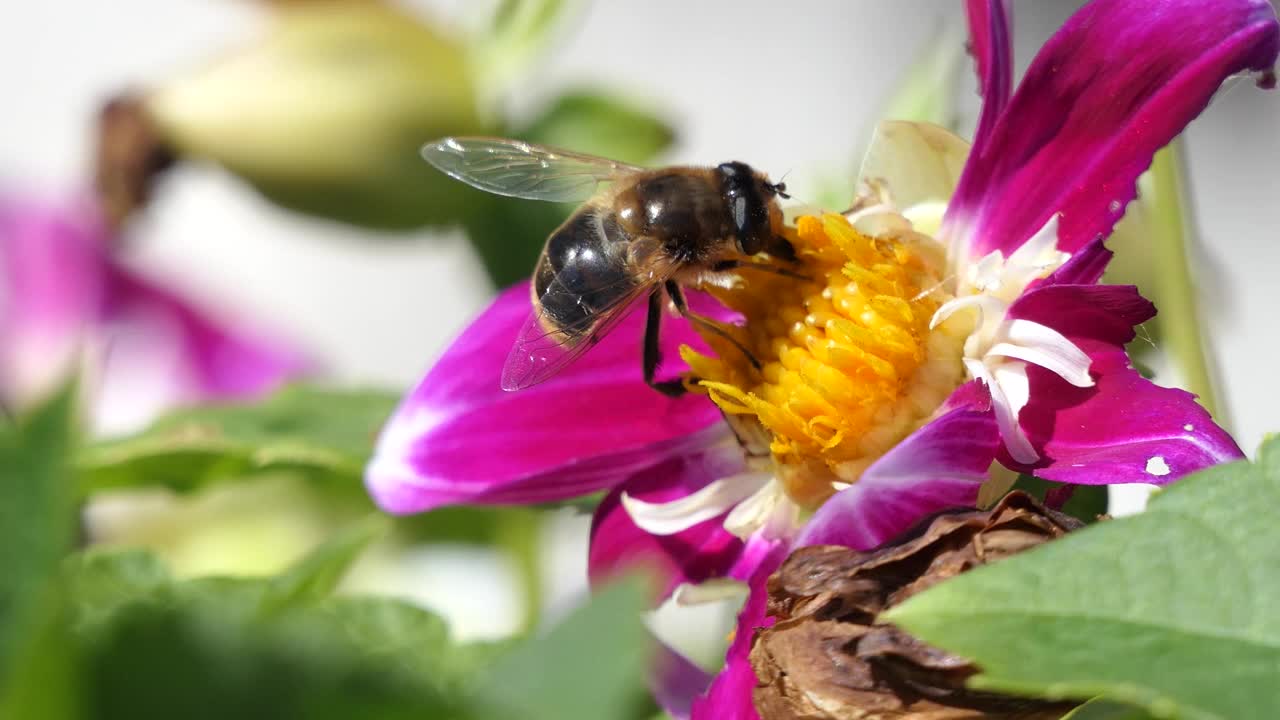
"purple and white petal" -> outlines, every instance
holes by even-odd
[[[1019,423],[1042,456],[1038,463],[1024,467],[1042,478],[1079,484],[1148,483],[1162,484],[1204,467],[1243,457],[1237,445],[1185,391],[1154,385],[1131,367],[1123,346],[1135,337],[1134,327],[1155,315],[1155,308],[1131,286],[1045,284],[1029,291],[1009,308],[1010,317],[1042,323],[1057,330],[1090,357],[1094,387],[1075,387],[1054,374],[1036,366],[1027,367],[1030,401],[1020,412]]]
[[[672,400],[644,385],[640,366],[643,308],[637,308],[592,349],[558,375],[543,383],[517,392],[505,392],[499,386],[504,360],[532,308],[527,282],[504,291],[458,338],[405,400],[383,430],[375,457],[366,472],[366,485],[381,507],[395,513],[417,512],[452,503],[530,503],[562,499],[609,488],[638,471],[709,442],[703,432],[721,420],[718,410],[706,398],[694,394]],[[664,345],[701,343],[686,323],[664,323]],[[665,355],[679,361],[674,348]]]
[[[694,701],[691,714],[692,720],[760,720],[753,701],[753,691],[758,681],[749,660],[756,630],[772,625],[772,619],[767,616],[767,579],[780,565],[789,550],[784,544],[777,544],[759,565],[757,570],[748,582],[749,594],[739,616],[734,637],[726,654],[726,665],[716,677],[705,695]]]
[[[1096,385],[1092,388],[1074,388],[1051,373],[1035,367],[1028,367],[1032,401],[1021,412],[1020,423],[1042,454],[1042,460],[1028,470],[1045,479],[1084,485],[1131,483],[1164,484],[1204,468],[1245,457],[1234,441],[1188,393],[1178,389],[1161,387],[1144,378],[1131,367],[1124,351],[1101,352],[1091,352]]]
[[[843,545],[860,550],[872,549],[909,528],[925,516],[949,507],[972,506],[996,456],[1000,441],[1000,434],[989,397],[977,382],[970,382],[958,389],[941,415],[915,432],[870,466],[858,481],[829,499],[811,518],[796,541],[797,546],[829,544]]]
[[[1140,295],[1135,286],[1052,284],[1052,277],[1021,295],[1008,309],[1008,317],[1015,321],[1024,320],[1052,328],[1078,346],[1080,341],[1099,343],[1118,348],[1134,339],[1136,326],[1154,317],[1156,313],[1154,305]]]
[[[653,698],[666,713],[676,720],[689,720],[694,700],[707,691],[713,676],[680,654],[661,642],[657,642],[648,685]]]
[[[1114,254],[1104,244],[1104,238],[1100,237],[1086,244],[1071,255],[1069,259],[1041,282],[1045,284],[1074,284],[1089,285],[1096,284],[1101,278]]]
[[[647,503],[670,502],[697,492],[720,478],[740,472],[744,466],[742,456],[726,430],[721,442],[701,451],[671,458],[635,474],[606,496],[596,510],[593,520],[588,558],[588,575],[594,585],[641,566],[657,574],[660,582],[660,599],[664,599],[677,587],[686,583],[699,583],[711,578],[725,576],[742,558],[746,544],[723,528],[724,513],[700,521],[678,532],[656,535],[639,527],[622,502],[623,494]]]
[[[992,131],[979,138],[948,212],[947,225],[976,259],[997,248],[1008,253],[1030,237],[1055,213],[1062,213],[1059,248],[1070,253],[1110,231],[1136,193],[1136,178],[1149,166],[1153,155],[1203,110],[1226,78],[1245,71],[1271,71],[1280,47],[1280,30],[1271,5],[1264,0],[1218,0],[1209,12],[1203,0],[1168,0],[1156,4],[1125,0],[1094,0],[1077,12],[1039,52]]]
[[[974,151],[980,153],[988,152],[991,131],[1008,102],[1013,83],[1013,52],[1011,42],[1012,18],[1011,0],[966,0],[965,7],[970,39],[969,46],[975,62],[983,105],[975,134]]]

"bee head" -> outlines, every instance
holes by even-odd
[[[743,162],[730,162],[717,166],[721,193],[726,205],[729,222],[740,250],[747,255],[757,254],[767,246],[773,235],[771,207],[775,207],[774,197],[788,197],[785,193],[785,183],[772,184],[762,173],[758,173]]]

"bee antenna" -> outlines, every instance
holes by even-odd
[[[789,199],[792,197],[786,191],[786,186],[785,181],[787,176],[790,174],[791,170],[788,170],[779,181],[771,186],[775,193],[780,197],[784,199]]]

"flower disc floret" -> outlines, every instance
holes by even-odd
[[[795,247],[804,279],[762,272],[744,272],[742,281],[716,294],[723,303],[746,318],[736,337],[761,365],[758,371],[743,352],[709,332],[705,340],[718,352],[714,358],[683,347],[682,354],[698,384],[725,413],[754,418],[767,431],[778,477],[792,501],[812,510],[842,486],[856,482],[865,468],[929,418],[966,376],[961,353],[973,319],[961,317],[929,327],[936,312],[947,300],[944,249],[926,235],[909,231],[883,236],[864,235],[842,215],[800,216],[789,238]]]

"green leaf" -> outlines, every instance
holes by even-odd
[[[1160,308],[1159,314],[1143,326],[1142,335],[1131,344],[1131,351],[1138,353],[1158,349],[1175,374],[1170,381],[1191,391],[1220,424],[1225,424],[1215,390],[1221,385],[1206,335],[1202,309],[1203,303],[1197,280],[1207,269],[1195,259],[1198,238],[1193,203],[1189,202],[1180,140],[1176,140],[1155,155],[1151,167],[1139,180],[1139,197],[1130,204],[1108,243],[1117,252],[1104,281],[1116,284],[1134,284]]]
[[[23,641],[0,691],[0,717],[46,720],[73,720],[82,717],[82,701],[77,691],[79,660],[67,623],[67,607],[59,593],[52,591],[41,597],[33,613],[29,614],[21,636]]]
[[[63,609],[58,578],[59,563],[72,545],[75,525],[75,483],[65,460],[71,452],[76,391],[73,385],[63,389],[42,406],[0,430],[0,676],[0,716],[7,717],[71,717],[74,707],[31,691],[32,682],[55,693],[65,693],[71,682],[74,660],[62,634]]]
[[[455,700],[443,696],[421,678],[412,677],[393,661],[358,651],[321,616],[311,612],[293,612],[270,623],[247,623],[233,613],[227,613],[212,597],[188,598],[172,604],[134,604],[122,609],[100,635],[87,642],[85,680],[94,718],[165,719],[179,717],[199,720],[305,718],[328,719],[353,718],[400,719],[464,717]]]
[[[386,531],[388,523],[384,518],[374,516],[363,522],[357,523],[339,532],[304,557],[283,573],[272,578],[266,586],[261,603],[261,612],[269,615],[287,608],[328,598],[354,562],[371,543]]]
[[[516,136],[527,141],[566,148],[631,163],[643,164],[652,160],[671,145],[675,138],[675,131],[671,126],[642,107],[612,95],[588,90],[578,90],[561,95],[543,113],[527,127],[516,131]]]
[[[1071,496],[1061,509],[1065,513],[1088,524],[1096,521],[1108,511],[1108,491],[1105,485],[1096,486],[1075,486]],[[1027,492],[1043,502],[1049,491],[1062,488],[1062,484],[1045,480],[1022,473],[1012,489]]]
[[[1095,700],[1086,703],[1068,714],[1061,720],[1154,720],[1151,715],[1141,709],[1105,700]]]
[[[633,717],[634,706],[644,694],[641,682],[648,663],[648,636],[640,621],[641,613],[647,608],[648,586],[637,578],[615,584],[602,592],[545,635],[522,646],[500,661],[476,697],[493,710],[488,714],[498,717],[518,717],[530,720],[563,720],[567,718],[609,720]]]
[[[181,409],[167,414],[137,436],[97,443],[84,449],[76,459],[88,491],[159,484],[177,491],[188,491],[215,482],[241,478],[249,474],[275,470],[292,471],[342,491],[364,494],[360,480],[379,428],[395,407],[396,395],[373,391],[340,391],[292,385],[262,402],[217,404]]]
[[[583,0],[501,0],[494,13],[486,35],[476,40],[473,49],[478,79],[484,93],[490,96],[497,96],[507,90],[513,81],[530,70],[558,36],[565,21],[582,11],[586,4]]]
[[[669,147],[674,138],[674,129],[644,108],[603,93],[576,90],[561,96],[527,127],[507,131],[511,136],[532,142],[562,147],[637,164],[646,164]],[[463,223],[469,237],[496,287],[505,287],[530,276],[546,239],[576,208],[573,204],[535,202],[494,196],[473,189],[465,199],[466,216]]]
[[[0,565],[4,570],[0,574],[0,660],[12,649],[12,643],[31,595],[41,593],[42,589],[56,574],[59,563],[72,544],[75,524],[74,485],[65,461],[71,449],[71,430],[75,390],[67,388],[29,416],[18,418],[15,424],[0,429]]]
[[[468,236],[495,288],[504,288],[530,277],[547,238],[568,216],[575,209],[570,205],[522,200],[489,195],[474,189],[469,189],[468,206],[471,210],[462,223]]]
[[[137,551],[84,553],[63,565],[75,603],[74,628],[86,660],[85,679],[95,718],[335,718],[472,718],[464,706],[471,684],[504,646],[497,643],[455,646],[442,619],[423,609],[392,598],[329,596],[323,590],[372,529],[367,526],[341,535],[277,578],[204,578],[175,582],[153,556]]]
[[[411,675],[429,683],[441,693],[456,695],[469,691],[479,676],[512,644],[508,641],[496,641],[453,644],[446,623],[435,615],[405,601],[392,598],[368,597],[336,597],[319,606],[318,610],[328,615],[337,630],[364,652],[393,662]]]
[[[887,98],[878,116],[884,119],[927,122],[954,129],[957,123],[955,88],[960,86],[960,73],[969,66],[965,51],[965,39],[963,30],[958,24],[947,24],[939,29],[913,60],[897,84],[894,92]]]
[[[1140,706],[1157,716],[1209,720],[1270,719],[1280,705],[1280,565],[1274,559],[1280,535],[1272,510],[1280,504],[1280,438],[1265,443],[1256,465],[1245,462],[1215,467],[1188,477],[1153,497],[1146,513],[1098,524],[1024,554],[972,571],[912,598],[884,616],[931,643],[976,661],[984,672],[971,681],[976,687],[1053,697],[1103,697]]]
[[[113,613],[125,604],[144,598],[155,597],[167,591],[171,578],[168,570],[159,559],[149,552],[141,550],[116,550],[92,549],[69,557],[63,567],[68,595],[72,600],[73,610],[83,626],[89,627],[106,622]]]

